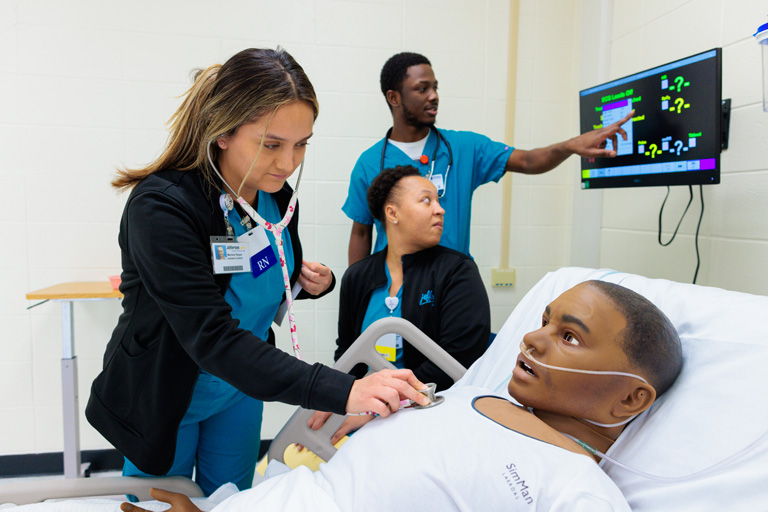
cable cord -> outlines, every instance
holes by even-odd
[[[601,458],[608,462],[629,472],[648,479],[670,484],[688,481],[704,477],[723,470],[736,462],[745,455],[753,451],[762,441],[768,437],[768,431],[765,431],[747,446],[714,464],[690,474],[682,476],[674,477],[663,476],[651,474],[626,465],[616,460],[593,447],[582,442],[573,436],[563,433],[564,436],[569,438],[584,448],[588,452]]]
[[[683,220],[693,200],[693,192],[692,185],[689,185],[689,200],[671,237],[666,243],[662,242],[662,226],[663,210],[670,193],[670,188],[668,185],[666,195],[660,209],[658,225],[659,225],[658,236],[658,243],[664,247],[669,246],[675,238]],[[701,184],[699,186],[699,192],[701,208],[696,230],[695,238],[696,266],[692,283],[696,284],[698,274],[700,266],[700,255],[698,239],[699,239],[699,233],[704,211],[703,188]]]
[[[700,204],[701,206],[699,219],[697,225],[695,237],[695,247],[696,253],[697,263],[692,283],[696,284],[698,274],[700,266],[699,240],[699,232],[703,217],[704,209],[703,188],[701,184],[699,186]]]
[[[667,186],[667,192],[664,200],[661,206],[659,217],[659,222],[658,241],[661,246],[665,247],[670,245],[675,238],[677,233],[684,218],[693,200],[693,194],[692,187],[693,186],[689,185],[689,193],[690,195],[689,200],[682,215],[681,216],[679,221],[672,236],[668,242],[664,243],[662,241],[662,220],[663,210],[670,193],[670,188],[671,187]]]

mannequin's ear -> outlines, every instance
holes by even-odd
[[[397,91],[391,89],[387,91],[385,96],[391,108],[395,108],[400,106],[401,102],[401,94]]]
[[[655,400],[656,396],[656,390],[649,384],[643,383],[639,383],[632,387],[624,394],[622,398],[615,403],[612,412],[617,418],[624,419],[639,414],[649,408]]]

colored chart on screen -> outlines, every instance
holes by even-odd
[[[618,122],[634,110],[633,117],[622,125],[626,137],[618,136],[616,143],[608,139],[606,149],[616,150],[616,158],[582,158],[582,188],[592,188],[719,183],[721,92],[721,49],[715,49],[581,91],[580,96],[580,120],[582,133]]]

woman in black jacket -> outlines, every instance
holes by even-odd
[[[436,187],[412,166],[400,166],[384,170],[375,178],[366,193],[371,214],[385,226],[388,242],[387,247],[350,266],[343,276],[341,285],[336,360],[340,357],[370,324],[382,318],[396,316],[410,321],[467,368],[484,353],[490,337],[490,305],[477,265],[465,254],[438,245],[442,232],[444,211],[439,204]],[[410,368],[420,381],[437,383],[437,389],[446,389],[453,383],[452,379],[406,341],[391,333],[378,339],[377,350],[399,368]],[[332,439],[334,443],[349,431],[371,419],[357,417],[348,419]],[[313,428],[319,428],[329,415],[318,412],[308,423]],[[366,369],[362,364],[352,370],[354,375],[363,375]]]
[[[373,411],[386,415],[398,408],[401,398],[424,400],[411,386],[422,387],[410,371],[385,372],[360,380],[318,364],[310,365],[275,348],[271,324],[286,293],[297,283],[303,286],[298,298],[320,297],[334,288],[333,274],[322,264],[304,261],[298,234],[298,206],[287,180],[301,164],[318,110],[315,92],[303,70],[287,52],[278,50],[246,49],[222,64],[201,71],[172,120],[168,146],[157,160],[144,169],[121,171],[113,184],[117,189],[132,189],[120,225],[119,241],[122,253],[123,312],[106,349],[103,371],[95,378],[86,410],[88,421],[126,457],[125,475],[193,475],[207,494],[230,480],[242,489],[250,487],[259,447],[262,400],[279,401],[337,413]],[[292,337],[296,329],[289,309]]]

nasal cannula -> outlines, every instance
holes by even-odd
[[[614,371],[588,370],[560,367],[543,363],[534,358],[532,352],[536,349],[533,347],[526,348],[525,342],[521,341],[520,347],[521,353],[525,354],[531,361],[540,366],[551,369],[576,373],[600,375],[612,375],[629,377],[638,379],[644,383],[648,384],[647,380],[638,375],[626,372]],[[607,428],[611,427],[620,426],[630,422],[637,416],[633,415],[628,418],[620,422],[607,424],[584,418],[580,418],[583,420],[594,425]]]
[[[536,349],[533,347],[526,347],[525,341],[521,341],[520,346],[521,352],[527,356],[532,361],[538,365],[546,368],[584,374],[611,375],[623,376],[635,378],[646,384],[649,384],[646,379],[638,375],[630,373],[617,371],[588,370],[568,368],[549,365],[539,361],[533,357],[532,352]]]
[[[570,435],[563,433],[563,435],[573,440],[589,452],[625,470],[645,478],[666,483],[678,483],[687,481],[702,477],[723,469],[734,463],[742,456],[749,452],[768,436],[767,430],[754,441],[744,448],[736,453],[729,456],[721,461],[701,470],[695,472],[688,475],[677,477],[668,477],[650,474],[645,472],[628,466],[608,456],[604,453]]]

